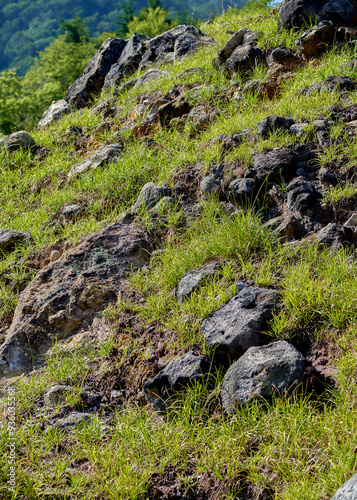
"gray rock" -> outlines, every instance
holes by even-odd
[[[357,500],[357,474],[356,474],[345,483],[344,484],[344,485],[340,487],[332,498],[331,500]]]
[[[283,215],[270,220],[264,224],[266,228],[267,227],[274,229],[274,230],[281,240],[286,241],[293,239],[298,239],[304,236],[306,232],[305,228],[300,221],[291,215]]]
[[[154,207],[160,199],[168,195],[168,189],[163,186],[159,186],[152,182],[148,182],[150,183],[145,184],[142,189],[139,195],[137,200],[132,208],[132,213],[136,213],[140,210],[145,207],[148,209],[150,209]]]
[[[316,83],[307,88],[298,91],[296,95],[311,95],[315,93],[325,91],[330,92],[335,90],[341,92],[345,91],[352,92],[357,89],[357,80],[351,77],[343,75],[331,75],[322,82]]]
[[[289,130],[291,126],[296,122],[291,118],[276,115],[272,115],[265,118],[257,123],[257,131],[259,136],[263,138],[269,138],[270,134],[274,132],[279,131]]]
[[[230,183],[229,187],[232,197],[237,203],[246,204],[249,200],[252,201],[252,198],[254,186],[254,179],[248,178],[243,178],[241,179],[236,179]]]
[[[189,113],[193,106],[188,102],[184,96],[179,96],[181,97],[176,98],[170,102],[166,103],[159,107],[158,112],[159,119],[161,124],[164,125],[169,121],[174,118],[180,117]]]
[[[74,218],[78,215],[84,212],[84,207],[81,205],[73,204],[75,205],[68,205],[62,208],[61,213],[64,219],[69,220],[73,219]]]
[[[44,404],[47,406],[56,406],[65,403],[66,398],[65,397],[66,393],[71,390],[71,387],[67,385],[55,385],[45,390],[44,395]]]
[[[350,0],[331,0],[327,1],[321,0],[290,0],[283,5],[280,10],[279,13],[281,21],[285,28],[301,27],[312,19],[317,22],[327,20],[331,21],[335,24],[354,25],[356,20],[356,6]]]
[[[183,71],[177,75],[177,79],[183,79],[189,77],[193,75],[196,76],[196,75],[199,76],[203,75],[204,73],[203,69],[199,67],[195,67],[193,68],[189,68]]]
[[[263,52],[260,48],[253,45],[243,45],[237,47],[233,52],[231,56],[222,64],[222,68],[231,76],[233,76],[238,73],[242,75],[245,75],[253,70],[255,66],[263,61]]]
[[[154,406],[160,408],[160,402],[162,402],[175,391],[185,388],[196,382],[203,382],[211,368],[211,364],[209,360],[202,356],[197,356],[191,351],[172,361],[160,372],[152,379],[148,380],[144,385],[144,390],[147,400]]]
[[[290,132],[294,134],[298,137],[302,137],[302,136],[306,135],[309,124],[306,122],[302,122],[304,123],[296,123],[291,126],[289,130],[290,130]]]
[[[323,228],[314,235],[314,241],[319,244],[330,247],[337,250],[354,242],[354,232],[352,227],[348,226],[341,226],[335,223],[330,223]]]
[[[81,424],[85,423],[89,423],[92,421],[93,415],[89,413],[82,413],[76,412],[64,418],[59,419],[55,424],[50,427],[50,429],[61,429],[70,430]]]
[[[209,279],[217,275],[217,274],[221,269],[221,265],[216,262],[203,266],[199,268],[188,271],[181,279],[178,285],[176,292],[176,297],[178,302],[182,303],[189,298],[191,294],[201,286]]]
[[[60,120],[63,115],[68,115],[71,111],[71,107],[64,99],[53,102],[51,105],[43,114],[41,119],[38,124],[38,129],[44,128],[56,121]]]
[[[8,229],[0,229],[0,256],[2,252],[3,253],[12,251],[16,246],[26,245],[30,243],[32,239],[32,235],[27,232],[21,232]]]
[[[245,287],[236,295],[230,299],[228,303],[206,318],[202,324],[202,329],[207,345],[214,350],[216,356],[221,357],[239,358],[248,348],[266,343],[268,337],[262,333],[266,325],[266,321],[270,319],[277,306],[278,295],[277,291],[254,287]]]
[[[104,165],[113,160],[123,151],[123,147],[119,143],[101,147],[95,152],[83,161],[72,166],[69,172],[67,177],[68,181],[72,180],[76,177],[82,174],[90,172]]]
[[[267,153],[260,153],[254,157],[253,162],[252,169],[256,177],[259,184],[263,183],[265,181],[274,182],[280,182],[283,180],[288,180],[294,176],[297,168],[298,156],[288,148],[277,148]]]
[[[217,182],[215,177],[211,175],[210,175],[203,178],[200,184],[200,190],[207,195],[218,194],[220,190],[220,184]]]
[[[151,210],[152,214],[158,214],[158,213],[172,209],[176,204],[177,203],[175,199],[175,198],[169,196],[165,196],[159,200]]]
[[[188,118],[190,121],[194,126],[196,130],[202,130],[206,128],[209,124],[210,122],[210,117],[206,112],[204,106],[197,106],[193,108],[192,108],[190,112],[188,114]]]
[[[29,371],[43,363],[45,354],[57,340],[63,339],[81,328],[88,329],[96,314],[106,308],[109,303],[116,299],[123,282],[128,276],[133,267],[146,264],[149,258],[150,247],[143,232],[131,225],[112,224],[86,238],[76,246],[66,251],[59,259],[43,268],[21,294],[14,314],[12,323],[7,333],[5,341],[0,348],[0,377],[16,376]]]
[[[141,87],[146,85],[152,81],[158,80],[162,78],[171,76],[172,74],[171,72],[163,70],[161,70],[157,68],[152,68],[148,70],[140,77],[135,85],[135,88]]]
[[[344,226],[349,227],[356,227],[357,225],[357,212],[354,212],[344,224]]]
[[[237,361],[229,368],[225,376],[222,384],[221,393],[222,404],[228,413],[234,413],[235,407],[239,404],[245,404],[255,397],[269,398],[275,392],[279,394],[292,389],[297,386],[304,372],[304,357],[289,343],[285,341],[278,341],[264,346],[256,347],[252,347]]]
[[[218,52],[218,56],[224,61],[226,61],[232,54],[237,47],[243,44],[244,36],[248,33],[252,33],[249,29],[245,28],[243,28],[234,33],[234,34],[228,41],[222,49]]]
[[[329,21],[323,21],[316,26],[309,30],[304,32],[296,41],[297,48],[307,57],[311,57],[325,49],[334,42],[336,30],[332,23]]]
[[[130,212],[124,212],[120,214],[117,219],[117,222],[121,224],[130,224],[133,222],[134,218],[134,214],[133,214]]]
[[[4,148],[8,152],[10,153],[17,150],[22,149],[33,149],[36,145],[35,141],[29,132],[23,130],[4,137],[0,139],[0,149]]]
[[[313,128],[317,131],[321,131],[325,132],[329,130],[330,129],[330,125],[328,121],[327,120],[319,119],[317,120],[315,120],[312,124]]]
[[[321,194],[317,192],[313,184],[309,181],[303,178],[299,177],[291,181],[286,188],[287,200],[287,207],[289,211],[290,211],[298,217],[302,215],[302,214],[306,214],[308,210],[312,210],[316,205],[318,201],[321,197]]]

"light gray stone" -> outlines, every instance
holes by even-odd
[[[66,392],[67,394],[69,390],[70,392],[71,387],[67,385],[55,385],[45,390],[44,397],[44,402],[46,406],[56,406],[64,403],[66,399]]]
[[[168,195],[168,190],[164,186],[160,186],[152,182],[148,182],[150,183],[145,184],[142,189],[139,195],[137,200],[132,208],[132,213],[136,213],[140,210],[145,207],[149,209],[154,207],[160,199]]]
[[[345,484],[338,489],[336,493],[332,498],[331,500],[357,500],[357,474],[355,474],[352,478],[348,480]]]
[[[216,262],[203,266],[199,268],[188,271],[181,279],[177,288],[176,293],[176,297],[178,302],[182,303],[189,298],[192,293],[196,290],[208,279],[216,275],[221,268],[220,264]]]
[[[36,145],[35,141],[29,132],[23,130],[18,132],[17,132],[7,136],[2,137],[0,140],[0,149],[4,148],[8,153],[15,151],[19,149],[33,149]]]
[[[66,115],[70,113],[72,108],[63,98],[62,100],[54,101],[51,105],[43,114],[41,119],[38,124],[39,129],[46,127],[52,123],[61,119],[63,115]]]
[[[113,145],[102,146],[95,152],[83,161],[72,166],[69,172],[67,178],[69,182],[78,176],[92,171],[104,165],[113,160],[123,151],[123,147],[119,144],[111,144]]]
[[[27,232],[21,232],[8,229],[0,229],[0,254],[3,253],[12,251],[16,246],[24,245],[29,244],[32,239],[32,235]]]

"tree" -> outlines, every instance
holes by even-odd
[[[119,27],[116,31],[116,35],[123,38],[127,35],[128,29],[128,24],[133,21],[134,16],[133,5],[132,0],[128,0],[126,1],[122,1],[120,2],[121,14],[119,20],[115,23],[120,26]]]
[[[65,20],[61,19],[59,20],[60,28],[65,31],[65,41],[69,43],[77,43],[75,44],[85,43],[89,41],[89,30],[87,26],[86,20],[79,17],[77,13],[75,13],[75,17],[69,20]]]
[[[167,17],[169,13],[161,7],[158,7],[154,9],[150,7],[141,9],[138,15],[133,17],[133,20],[128,23],[128,36],[130,36],[135,32],[143,34],[152,37],[154,37],[168,30],[172,27]]]

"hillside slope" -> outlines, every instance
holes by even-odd
[[[280,12],[252,2],[241,11],[231,10],[200,29],[182,26],[151,40],[135,34],[129,43],[108,39],[62,101],[53,104],[36,130],[24,131],[0,139],[0,378],[2,422],[0,428],[0,497],[6,499],[68,498],[107,499],[353,499],[357,488],[355,477],[338,495],[336,491],[355,474],[357,433],[356,328],[357,306],[357,182],[356,178],[357,78],[356,30],[353,26],[357,8],[351,2],[317,2],[302,12],[301,2],[289,1]],[[317,24],[305,24],[312,14]]]

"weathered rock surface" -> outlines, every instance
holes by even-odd
[[[148,209],[153,208],[159,200],[168,195],[169,193],[168,189],[163,186],[159,186],[152,182],[148,182],[150,183],[145,184],[142,189],[139,195],[137,200],[132,208],[132,213],[136,213],[141,209],[145,207]]]
[[[257,131],[259,136],[263,138],[269,138],[270,134],[277,131],[289,130],[291,126],[295,123],[292,118],[274,115],[272,115],[265,118],[257,123]]]
[[[290,182],[286,188],[287,200],[287,206],[288,210],[298,217],[310,210],[316,207],[317,201],[321,198],[321,194],[317,192],[313,184],[309,181],[303,178],[296,178]]]
[[[0,149],[4,148],[8,152],[10,153],[17,150],[22,149],[33,149],[36,145],[35,141],[29,132],[23,130],[18,132],[17,132],[7,136],[2,137],[0,140]]]
[[[132,226],[113,224],[89,236],[80,244],[64,253],[61,258],[43,268],[20,296],[13,320],[5,341],[0,350],[0,376],[14,376],[32,370],[33,366],[39,365],[42,361],[45,353],[57,339],[62,339],[78,329],[90,325],[96,311],[103,310],[110,301],[114,300],[123,280],[128,274],[133,266],[140,266],[148,260],[150,247],[143,232]]]
[[[260,48],[253,45],[243,45],[236,48],[230,57],[222,64],[222,68],[231,76],[233,76],[238,73],[244,75],[245,75],[255,68],[255,66],[263,61],[263,52]]]
[[[312,19],[319,22],[327,20],[331,21],[335,24],[354,25],[356,14],[356,5],[352,2],[348,0],[290,0],[282,6],[279,13],[281,21],[285,28],[301,27]]]
[[[38,128],[44,128],[56,121],[60,120],[62,116],[70,113],[72,109],[70,105],[63,99],[53,102],[49,108],[44,112],[42,117],[38,124]]]
[[[113,160],[123,151],[123,147],[119,144],[114,144],[106,146],[102,146],[85,160],[72,166],[69,172],[67,177],[69,182],[76,177],[87,172],[91,172],[97,168],[102,166]]]
[[[192,105],[186,100],[185,96],[180,96],[171,101],[167,103],[162,105],[158,110],[158,114],[160,122],[163,125],[169,122],[171,119],[181,117],[181,116],[189,113],[192,109]]]
[[[12,251],[17,245],[24,245],[29,243],[32,239],[32,235],[27,232],[22,232],[6,229],[0,229],[0,256],[2,252],[3,253]]]
[[[331,500],[356,500],[357,498],[357,474],[355,474],[352,478],[347,481],[344,485],[340,487],[332,498]]]
[[[298,156],[288,148],[277,148],[267,153],[260,153],[254,157],[252,167],[252,172],[256,177],[259,183],[266,181],[274,181],[279,182],[283,179],[288,180],[295,175],[298,161]]]
[[[86,67],[81,77],[75,81],[66,93],[65,100],[71,105],[80,108],[85,107],[92,96],[98,94],[102,90],[106,76],[109,72],[113,64],[117,62],[127,44],[126,40],[114,38],[108,38],[102,45],[98,51],[93,57]]]
[[[70,386],[66,385],[55,385],[45,390],[44,395],[44,404],[47,406],[54,406],[62,404],[66,401],[66,394],[71,390]]]
[[[338,249],[342,247],[354,243],[354,232],[352,228],[348,226],[341,226],[335,223],[330,223],[323,228],[317,233],[314,236],[314,241],[320,245],[329,246],[335,249]]]
[[[137,80],[137,81],[135,85],[136,88],[141,87],[155,80],[170,76],[171,74],[169,71],[161,70],[157,68],[152,68],[148,70]]]
[[[181,303],[188,299],[192,293],[196,290],[208,279],[216,275],[221,268],[220,264],[216,262],[203,266],[199,268],[188,271],[181,279],[178,285],[176,292],[176,296],[177,300]]]
[[[222,404],[228,413],[233,413],[237,404],[245,404],[253,398],[258,397],[269,398],[274,391],[280,393],[292,389],[297,386],[304,372],[304,357],[289,343],[285,341],[278,341],[264,346],[252,347],[237,361],[229,368],[225,376],[222,384],[221,393]]]
[[[211,364],[209,360],[202,356],[197,356],[191,351],[172,361],[160,372],[152,379],[147,381],[144,385],[144,390],[146,397],[151,404],[155,406],[159,404],[163,401],[175,391],[182,389],[195,382],[202,382],[211,369]]]
[[[254,179],[248,178],[244,178],[240,179],[236,179],[230,183],[229,188],[232,197],[237,203],[244,204],[252,200],[253,191],[255,182],[254,183]]]
[[[317,92],[326,91],[332,91],[336,90],[340,92],[346,91],[351,92],[355,91],[357,88],[357,79],[348,76],[342,75],[334,76],[336,75],[331,75],[322,82],[316,83],[307,88],[298,91],[296,95],[309,95],[313,94]]]
[[[305,56],[310,57],[326,49],[330,45],[334,42],[335,35],[336,29],[330,21],[323,21],[316,26],[305,32],[296,40],[297,47]]]
[[[208,346],[213,349],[216,356],[221,357],[239,358],[248,348],[266,343],[267,337],[262,332],[266,325],[266,321],[271,317],[273,312],[277,306],[278,295],[276,291],[272,290],[254,287],[244,287],[239,293],[230,299],[228,303],[206,318],[202,324],[202,331]]]

